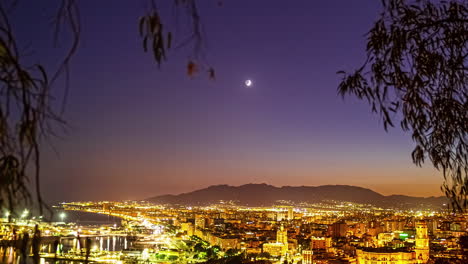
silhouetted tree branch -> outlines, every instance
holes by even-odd
[[[371,106],[372,111],[380,114],[385,130],[394,125],[395,120],[399,120],[402,129],[411,133],[412,138],[416,145],[412,153],[413,162],[420,166],[429,158],[434,167],[442,171],[445,180],[442,189],[450,200],[454,210],[463,211],[467,209],[468,203],[468,112],[467,67],[468,45],[468,17],[467,2],[454,0],[441,2],[392,0],[383,0],[383,13],[368,33],[367,58],[363,66],[352,73],[338,72],[344,75],[337,92],[342,95],[353,95],[368,102]]]
[[[66,35],[70,43],[56,70],[47,69],[41,64],[29,65],[23,60],[24,54],[20,52],[22,45],[17,43],[10,17],[18,4],[18,0],[9,0],[0,2],[0,209],[6,208],[14,213],[16,205],[22,202],[30,203],[33,199],[29,185],[29,180],[31,176],[35,178],[35,199],[38,203],[42,215],[42,208],[47,206],[42,199],[40,187],[40,146],[43,141],[56,134],[56,126],[66,126],[62,117],[68,93],[70,80],[70,64],[79,47],[81,32],[80,14],[77,0],[59,0],[58,8],[53,20],[54,41],[57,47],[61,35]],[[152,52],[156,63],[160,66],[167,56],[166,50],[171,48],[173,40],[172,33],[168,31],[160,17],[155,1],[149,0],[150,8],[146,14],[140,18],[139,29],[143,44],[143,50]],[[193,48],[187,64],[187,72],[189,76],[194,76],[199,69],[207,68],[209,78],[214,79],[215,75],[213,68],[207,66],[200,57],[204,46],[201,21],[195,0],[172,0],[177,10],[182,10],[189,20],[191,34],[176,47],[182,47],[193,43]],[[52,87],[64,88],[60,112],[52,108]],[[62,78],[66,83],[57,84]]]

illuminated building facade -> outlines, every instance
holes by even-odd
[[[281,225],[277,232],[277,237],[276,241],[277,243],[281,243],[287,246],[288,245],[288,241],[287,230],[285,230],[283,225]]]
[[[357,256],[358,264],[411,264],[418,263],[415,260],[415,252],[407,251],[395,251],[385,250],[378,248],[373,250],[369,249],[365,250],[356,250]]]
[[[429,258],[429,243],[428,232],[426,223],[422,222],[418,222],[416,225],[415,249],[415,250],[418,263],[426,263]]]
[[[283,225],[282,225],[278,228],[277,232],[276,237],[277,238],[275,243],[267,243],[263,244],[263,251],[268,253],[273,256],[277,256],[284,255],[287,253],[288,249],[288,241],[287,230],[285,230]]]
[[[403,249],[381,248],[369,248],[362,250],[358,249],[356,252],[357,254],[358,264],[417,264],[415,263],[421,264],[426,263],[429,259],[429,239],[427,233],[427,227],[426,223],[422,222],[418,222],[416,225],[416,229],[415,246],[414,251],[408,251]]]
[[[321,249],[325,250],[331,247],[332,245],[332,239],[329,237],[313,237],[311,238],[310,247],[313,249]]]
[[[263,252],[267,252],[268,253],[272,256],[278,256],[285,255],[286,251],[283,249],[285,249],[284,244],[280,243],[266,243],[264,244],[263,245]]]
[[[288,220],[294,220],[294,212],[292,207],[290,208],[288,208]]]
[[[305,264],[312,264],[313,262],[313,251],[311,250],[303,250],[302,253],[302,263]]]
[[[194,235],[194,225],[192,223],[188,222],[184,223],[181,223],[181,231],[186,232],[187,235],[190,236]]]
[[[195,228],[197,229],[201,229],[205,228],[206,221],[204,217],[200,216],[196,216],[195,219]]]

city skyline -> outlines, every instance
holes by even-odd
[[[43,151],[42,186],[45,198],[52,200],[141,199],[161,194],[186,192],[216,184],[268,183],[276,186],[340,184],[362,186],[386,195],[399,194],[418,196],[443,196],[439,188],[443,180],[442,174],[427,164],[420,169],[411,162],[412,143],[409,135],[396,128],[386,132],[367,104],[350,97],[343,99],[336,92],[341,77],[335,73],[340,70],[352,70],[365,59],[366,34],[381,11],[380,3],[370,0],[360,4],[337,0],[323,2],[299,1],[286,11],[280,2],[264,4],[247,1],[225,2],[221,7],[214,3],[202,2],[199,7],[207,40],[206,59],[217,70],[216,80],[210,81],[204,74],[191,78],[185,75],[186,54],[184,50],[170,52],[168,60],[158,69],[153,60],[141,50],[137,23],[146,6],[125,1],[113,1],[111,9],[105,2],[79,1],[83,34],[79,51],[72,62],[71,83],[64,117],[69,125],[67,132],[51,142],[59,156],[46,144]],[[34,43],[33,60],[39,60],[51,68],[57,51],[53,50],[50,39],[40,38],[42,32],[50,33],[48,21],[43,17],[56,7],[52,3],[27,3],[33,6],[15,20],[19,39]],[[162,5],[162,13],[171,19],[171,7]],[[251,80],[251,85],[245,85],[246,80]]]
[[[1,264],[66,264],[71,263],[162,264],[460,264],[468,261],[468,100],[467,85],[468,53],[468,1],[360,0],[297,1],[209,0],[76,0],[30,1],[5,0],[0,2],[0,242]]]

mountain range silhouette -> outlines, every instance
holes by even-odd
[[[236,204],[246,206],[269,206],[281,203],[281,200],[296,204],[303,203],[315,203],[336,201],[341,202],[350,202],[384,207],[407,208],[441,208],[448,202],[447,198],[443,196],[437,197],[416,197],[401,195],[393,195],[385,196],[367,188],[347,185],[300,186],[289,186],[277,187],[265,183],[261,184],[247,184],[239,186],[221,185],[213,185],[206,188],[176,195],[164,195],[153,197],[146,200],[159,204],[198,205],[207,205],[217,203],[221,200],[228,201],[234,201]]]

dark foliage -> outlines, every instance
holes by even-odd
[[[54,134],[53,129],[54,124],[63,124],[62,120],[51,108],[52,97],[50,91],[53,83],[63,74],[68,75],[68,67],[70,60],[78,45],[79,31],[74,0],[63,0],[56,17],[56,35],[61,31],[60,25],[64,25],[72,31],[74,40],[71,46],[56,72],[48,72],[41,64],[29,65],[24,62],[24,57],[23,47],[17,43],[9,17],[17,2],[13,1],[1,1],[0,6],[0,208],[6,208],[14,212],[14,207],[20,202],[30,202],[32,197],[31,192],[28,187],[29,181],[28,174],[32,174],[35,179],[35,189],[36,199],[40,206],[41,212],[44,205],[40,190],[40,141]]]
[[[201,21],[197,5],[195,0],[174,0],[175,9],[178,13],[179,10],[185,11],[187,17],[189,21],[189,36],[185,37],[181,42],[176,45],[176,49],[191,45],[192,49],[190,58],[187,63],[187,75],[191,77],[195,76],[200,69],[207,69],[209,79],[215,80],[215,70],[210,66],[203,62],[202,64],[205,45]],[[142,16],[139,21],[139,32],[142,39],[142,44],[144,52],[151,52],[159,68],[167,57],[167,51],[172,48],[174,40],[173,34],[163,22],[155,1],[152,0],[150,9],[146,15]]]
[[[468,135],[467,67],[468,45],[468,10],[466,1],[420,1],[384,0],[382,13],[368,34],[367,59],[363,66],[352,73],[338,72],[344,75],[338,89],[340,95],[353,95],[368,102],[371,106],[372,111],[380,114],[385,130],[394,125],[397,119],[402,129],[411,133],[412,138],[416,145],[412,153],[413,162],[420,166],[428,159],[436,169],[441,170],[445,179],[442,189],[450,200],[454,210],[465,211],[468,204]]]
[[[65,51],[65,55],[58,64],[58,68],[54,70],[46,69],[42,64],[28,65],[25,61],[24,43],[17,43],[10,17],[18,8],[19,0],[8,0],[0,2],[0,209],[7,209],[14,214],[19,204],[29,204],[33,201],[38,202],[42,215],[42,209],[46,206],[41,196],[40,185],[40,150],[41,144],[50,137],[57,135],[57,126],[63,128],[65,124],[61,117],[68,93],[69,81],[69,66],[79,46],[81,32],[79,11],[78,6],[79,2],[74,0],[58,0],[58,8],[53,20],[52,29],[54,33],[56,47],[59,46],[58,40],[64,35],[70,43]],[[151,51],[155,61],[159,66],[167,57],[167,51],[172,45],[173,40],[172,33],[167,31],[159,15],[159,11],[154,1],[149,0],[150,10],[139,20],[139,32],[143,42],[143,48],[145,52]],[[177,10],[187,11],[183,14],[189,19],[190,31],[190,36],[177,46],[194,45],[190,55],[194,58],[188,60],[187,67],[187,74],[192,77],[201,69],[207,69],[209,79],[215,79],[214,69],[203,62],[203,42],[202,25],[195,0],[173,0]],[[64,89],[64,96],[60,102],[62,106],[60,112],[52,108],[53,97],[51,91],[53,86],[59,86]],[[30,177],[34,177],[35,190],[30,189]],[[66,83],[58,85],[57,81],[63,79]]]

